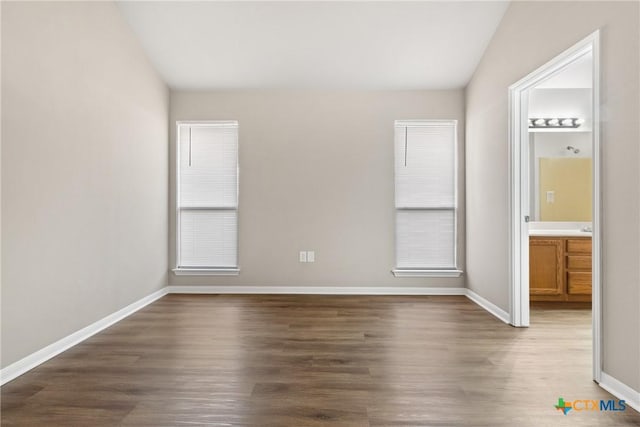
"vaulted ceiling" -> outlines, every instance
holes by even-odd
[[[170,87],[178,89],[299,88],[334,89],[443,89],[465,87],[508,6],[506,1],[344,2],[259,2],[123,1],[118,3],[123,14],[139,38],[149,57]]]

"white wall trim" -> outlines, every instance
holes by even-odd
[[[0,385],[3,385],[105,329],[168,294],[298,294],[321,295],[370,295],[465,296],[490,313],[505,323],[509,323],[509,314],[469,289],[460,287],[399,287],[395,286],[375,287],[362,287],[312,286],[308,287],[294,286],[183,286],[175,285],[165,287],[61,339],[27,356],[0,370]]]
[[[509,313],[486,299],[482,297],[470,289],[466,288],[466,296],[475,303],[497,318],[503,322],[509,324],[510,322],[510,317]]]
[[[466,295],[466,288],[458,287],[447,288],[445,287],[400,287],[396,286],[378,287],[368,287],[306,286],[185,286],[175,285],[173,286],[168,286],[168,293],[177,294],[296,294],[339,295]]]
[[[177,276],[237,276],[240,272],[240,268],[176,268],[171,271]]]
[[[186,286],[174,285],[168,287],[168,293],[173,294],[298,294],[321,295],[424,295],[465,296],[494,316],[505,323],[510,324],[510,317],[509,313],[467,288],[455,287],[451,288],[433,287],[344,287],[327,286],[321,287],[267,286]]]
[[[49,345],[0,370],[0,386],[5,384],[123,319],[168,294],[296,294],[349,295],[434,295],[465,296],[503,322],[508,324],[510,320],[509,313],[467,288],[419,287],[336,287],[332,286],[316,287],[270,286],[167,286],[105,317],[100,320]],[[599,385],[614,396],[625,401],[628,406],[640,412],[640,393],[602,371]]]
[[[391,271],[395,277],[460,277],[463,273],[463,271],[455,269],[447,270],[440,270],[418,269],[393,269]]]
[[[528,141],[527,113],[528,109],[528,91],[546,79],[561,72],[563,69],[589,52],[593,55],[592,69],[593,73],[592,128],[593,187],[592,220],[593,227],[592,240],[593,245],[592,260],[592,295],[593,379],[599,383],[602,370],[603,333],[602,328],[602,238],[601,220],[602,214],[601,171],[600,116],[600,32],[596,31],[509,87],[508,93],[509,111],[508,123],[509,153],[509,281],[510,324],[519,327],[529,327],[529,273],[528,218],[530,214],[528,180],[521,177],[527,177],[529,164],[529,150],[521,149],[522,141]]]
[[[109,327],[155,301],[167,294],[167,288],[165,287],[157,291],[75,332],[23,358],[0,370],[0,385],[3,385],[70,348],[74,346],[99,332]]]
[[[601,372],[601,380],[599,383],[600,387],[601,387],[619,399],[624,400],[627,405],[639,412],[640,412],[640,391],[637,391],[604,372]]]
[[[593,224],[594,266],[598,265],[598,252],[596,248],[599,244],[600,193],[599,180],[600,175],[599,112],[599,32],[598,30],[510,86],[508,90],[509,114],[508,120],[509,180],[509,196],[510,216],[509,234],[510,261],[509,265],[510,283],[509,287],[511,322],[514,326],[523,327],[529,326],[529,276],[528,221],[524,218],[530,216],[529,195],[529,180],[522,177],[528,177],[529,149],[522,149],[523,144],[529,142],[529,130],[526,124],[528,119],[528,91],[545,80],[560,73],[568,66],[590,52],[593,54],[593,94],[592,129],[593,147],[592,151],[594,174],[593,191]],[[593,267],[594,300],[597,300],[599,277],[597,268]]]

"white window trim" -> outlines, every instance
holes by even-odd
[[[174,264],[176,267],[171,271],[177,276],[234,276],[239,275],[240,271],[239,265],[235,267],[180,267],[178,263],[180,259],[180,209],[179,204],[180,190],[180,160],[179,129],[181,125],[186,125],[194,127],[201,126],[209,127],[213,126],[226,127],[231,125],[239,127],[238,121],[234,120],[201,120],[199,121],[176,121],[175,134],[175,206],[175,257]],[[237,241],[236,243],[237,259],[239,255],[239,187],[238,190],[238,199],[235,210],[238,214],[238,220],[236,236]],[[236,162],[238,169],[238,188],[240,179],[239,158],[239,148]]]
[[[452,119],[439,120],[435,119],[421,119],[417,120],[396,120],[394,123],[394,128],[400,126],[428,126],[448,124],[453,124],[455,128],[454,137],[454,201],[455,205],[453,209],[454,213],[454,267],[450,269],[446,269],[394,268],[391,271],[395,278],[410,277],[439,277],[443,278],[452,277],[459,277],[465,272],[458,268],[458,223],[459,219],[458,186],[459,165],[458,158],[458,120]],[[394,211],[402,210],[403,208],[394,207]],[[394,189],[395,187],[395,172],[394,170]]]
[[[395,277],[459,277],[463,274],[463,270],[453,269],[444,269],[440,270],[432,269],[393,269],[392,272]]]
[[[239,275],[241,269],[237,268],[176,268],[171,271],[177,276],[234,276]]]

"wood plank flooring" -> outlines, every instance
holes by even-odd
[[[559,396],[567,400],[613,398],[591,381],[590,311],[575,309],[555,310],[546,306],[532,309],[532,328],[518,329],[503,324],[464,297],[310,296],[169,295],[117,324],[2,387],[2,425],[39,426],[427,426],[640,426],[640,414],[628,408],[625,412],[570,412],[565,416],[554,408]]]

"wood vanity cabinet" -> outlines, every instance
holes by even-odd
[[[563,243],[562,239],[549,238],[545,237],[530,237],[529,244],[529,253],[530,261],[529,265],[530,277],[530,300],[547,300],[551,298],[555,300],[560,300],[565,293],[564,289],[563,268]],[[544,297],[548,299],[538,299],[538,297]]]
[[[592,263],[591,258],[592,248],[591,237],[564,237],[530,236],[530,301],[566,301],[591,302],[592,276]]]

